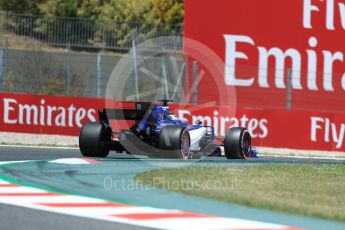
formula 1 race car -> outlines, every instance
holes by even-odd
[[[99,118],[99,122],[88,122],[83,125],[80,132],[79,141],[80,150],[83,156],[90,157],[106,157],[110,150],[137,155],[145,155],[149,157],[172,158],[186,159],[204,156],[221,156],[221,150],[220,146],[224,145],[225,156],[229,159],[246,159],[250,157],[252,152],[251,137],[247,129],[239,127],[235,127],[229,128],[225,137],[220,140],[215,137],[214,128],[210,126],[204,126],[201,121],[193,125],[188,125],[186,121],[180,119],[173,114],[168,105],[169,100],[163,99],[161,104],[157,104],[144,102],[134,102],[135,109],[104,109],[98,112]],[[135,122],[130,129],[114,131],[109,122],[109,118],[116,120],[131,120]],[[218,140],[221,144],[214,144]]]

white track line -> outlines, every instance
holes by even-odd
[[[22,194],[25,193],[46,193],[46,191],[39,189],[28,187],[19,186],[17,187],[4,187],[0,189],[0,195],[6,193]]]
[[[82,204],[85,203],[97,203],[106,202],[106,201],[98,199],[93,198],[89,198],[77,196],[61,195],[59,196],[55,196],[54,198],[54,202],[57,203],[78,203]],[[19,204],[22,203],[48,203],[52,202],[52,198],[51,197],[37,196],[28,196],[26,197],[16,197],[16,202],[17,200]],[[13,199],[13,196],[2,196],[1,199],[4,200],[9,199]]]
[[[180,210],[172,210],[128,205],[104,200],[72,195],[65,195],[49,192],[42,189],[35,188],[12,184],[4,180],[0,180],[0,202],[13,205],[53,212],[96,219],[116,222],[160,229],[182,230],[187,229],[203,230],[218,229],[274,229],[287,230],[291,227],[281,225],[265,223],[256,221],[220,217],[187,212]]]
[[[61,158],[63,159],[58,159],[49,161],[50,163],[63,164],[79,165],[84,164],[90,164],[90,162],[82,158]]]
[[[21,163],[30,162],[26,160],[24,161],[0,161],[0,165],[3,165],[17,163]]]
[[[106,208],[100,207],[89,207],[85,208],[60,208],[64,210],[68,209],[68,213],[71,214],[75,215],[79,215],[79,213],[87,212],[88,216],[102,217],[107,216],[115,215],[136,214],[159,214],[163,212],[165,213],[170,212],[180,212],[182,211],[166,210],[157,209],[146,207],[110,207]]]
[[[259,159],[261,157],[267,157],[284,158],[289,158],[304,159],[308,159],[325,160],[330,160],[345,161],[345,158],[333,157],[325,157],[309,156],[298,156],[284,155],[262,154],[263,155],[258,155]]]
[[[209,230],[211,225],[213,229],[221,229],[219,230],[228,229],[231,225],[231,229],[243,229],[244,226],[246,230],[247,229],[286,229],[280,225],[270,224],[265,224],[261,222],[244,220],[240,219],[230,218],[226,218],[213,217],[209,218],[189,218],[167,219],[163,221],[159,219],[157,220],[153,220],[145,221],[146,223],[158,228],[165,229],[169,229],[172,225],[175,229],[202,230]],[[197,226],[194,222],[198,222]],[[188,228],[185,227],[188,226]]]
[[[17,148],[29,148],[46,149],[79,149],[79,147],[65,146],[49,146],[33,145],[19,145],[7,144],[9,145],[5,144],[0,144],[0,147],[4,147]]]

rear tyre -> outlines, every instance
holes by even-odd
[[[229,128],[224,141],[224,146],[225,154],[228,159],[249,159],[252,146],[251,148],[251,137],[247,129],[239,127],[234,127],[236,128]]]
[[[185,127],[181,126],[166,126],[162,128],[159,137],[158,149],[167,150],[169,151],[163,151],[165,155],[160,157],[174,158],[183,159],[188,159],[190,155],[190,137],[189,132]]]
[[[86,122],[82,127],[80,132],[79,141],[79,147],[82,155],[86,157],[106,157],[109,153],[110,149],[110,145],[111,135],[109,132],[106,132],[105,128],[101,123],[97,122]]]

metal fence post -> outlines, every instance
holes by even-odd
[[[289,111],[292,109],[292,70],[290,69],[288,69],[287,74],[287,85],[286,94],[287,92],[286,99],[286,110]]]
[[[171,63],[173,63],[173,67],[174,75],[178,77],[176,81],[176,83],[172,96],[172,100],[177,102],[175,99],[177,92],[179,89],[180,86],[181,92],[182,94],[183,92],[183,86],[184,88],[183,82],[182,82],[185,76],[185,63],[183,58],[184,58],[183,54],[182,53],[182,58],[181,69],[182,70],[178,71],[177,63],[176,62],[176,58],[172,57],[170,57]],[[180,95],[180,101],[178,101],[183,103],[182,98],[183,100],[181,93]]]
[[[0,48],[0,80],[2,86],[3,84],[2,82],[4,82],[4,49],[2,48]],[[0,92],[1,91],[3,87],[1,86],[0,88]]]
[[[101,86],[102,76],[101,59],[102,57],[101,52],[98,52],[97,57],[97,96],[98,98],[101,97]]]
[[[135,93],[135,97],[136,101],[139,101],[139,80],[138,76],[137,61],[137,53],[136,44],[137,30],[134,30],[132,34],[132,48],[131,52],[133,69],[134,77],[134,83],[135,89],[134,87]]]
[[[1,91],[5,91],[6,89],[6,84],[8,72],[8,67],[7,69],[8,62],[7,58],[8,54],[8,45],[9,47],[8,41],[8,37],[4,36],[3,39],[3,47],[0,52],[0,73],[0,89]]]
[[[168,86],[168,81],[166,68],[165,63],[165,58],[164,54],[162,54],[162,58],[161,62],[162,66],[161,65],[162,71],[162,75],[164,83],[164,89],[163,98],[168,99],[173,99],[171,98],[170,98]]]
[[[2,91],[3,85],[2,87],[4,80],[4,60],[5,62],[4,57],[4,48],[0,48],[0,91]]]
[[[136,100],[139,101],[139,83],[138,74],[137,65],[136,48],[136,36],[137,32],[135,29],[132,34],[132,52],[131,52],[134,75],[135,85],[135,90]]]
[[[69,95],[70,95],[71,91],[71,67],[70,48],[71,50],[70,45],[68,45],[67,52],[67,74],[66,78],[67,76],[66,83],[66,94]]]
[[[199,62],[195,61],[193,63],[193,103],[195,104],[199,103],[197,102],[198,94],[198,71],[199,73],[198,68],[198,63]]]
[[[189,102],[189,65],[188,54],[185,54],[183,58],[184,62],[185,62],[184,77],[184,96],[185,98],[183,99],[184,103],[188,104]]]

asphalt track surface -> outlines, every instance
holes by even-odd
[[[245,161],[230,161],[223,158],[207,158],[200,160],[190,160],[184,161],[174,160],[137,158],[129,156],[111,154],[107,159],[96,159],[101,163],[92,165],[73,165],[53,164],[48,161],[63,158],[80,158],[79,149],[61,148],[48,148],[16,147],[0,146],[0,161],[14,161],[29,160],[33,162],[19,164],[0,166],[0,175],[46,189],[53,189],[58,191],[91,197],[95,197],[128,204],[143,205],[168,209],[179,209],[188,211],[221,216],[247,219],[272,223],[301,227],[309,229],[345,229],[345,223],[336,222],[269,211],[229,204],[165,191],[158,189],[149,189],[138,186],[133,182],[134,176],[138,173],[157,168],[166,167],[183,167],[191,164],[197,166],[213,165],[229,166],[274,163],[288,164],[329,163],[345,164],[341,160],[327,160],[273,157],[262,157]],[[130,225],[48,212],[4,204],[0,204],[1,229],[72,229],[76,230],[95,229],[147,229],[147,228]]]

